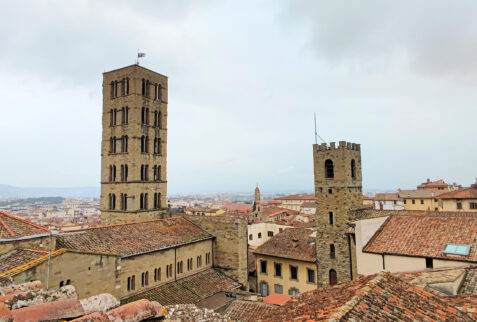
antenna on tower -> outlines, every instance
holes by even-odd
[[[316,117],[316,111],[314,114],[314,119],[315,135],[315,144],[318,144],[317,141],[319,137],[323,143],[326,143],[317,132]]]

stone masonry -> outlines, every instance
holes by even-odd
[[[352,259],[350,250],[354,241],[345,234],[347,224],[353,217],[354,210],[362,207],[362,183],[361,166],[360,145],[340,141],[337,147],[333,141],[329,146],[325,143],[318,145],[313,145],[314,170],[317,226],[317,237],[316,246],[318,266],[318,287],[325,287],[331,284],[346,282],[352,279],[355,263]]]
[[[163,217],[167,207],[167,115],[168,93],[168,78],[138,65],[133,65],[104,73],[103,78],[102,156],[101,179],[101,210],[102,224],[110,224],[137,221],[141,221]]]

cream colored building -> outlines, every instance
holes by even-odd
[[[248,242],[249,248],[254,249],[260,246],[279,233],[286,229],[290,228],[290,226],[277,224],[268,222],[261,222],[259,223],[253,223],[248,225]]]
[[[460,190],[445,193],[438,196],[437,198],[439,201],[439,209],[442,211],[462,211],[477,212],[477,180],[476,183],[471,185],[471,187]]]
[[[398,190],[398,194],[400,198],[404,201],[404,210],[430,210],[435,211],[439,210],[439,205],[437,197],[443,193],[443,192],[439,190],[434,190],[423,189],[419,190]]]
[[[291,228],[283,231],[253,251],[256,258],[256,266],[258,291],[263,296],[267,296],[271,294],[283,294],[296,295],[308,291],[316,289],[318,281],[317,280],[316,241],[316,232],[310,229],[298,228]]]
[[[302,205],[307,202],[315,202],[315,198],[313,195],[305,194],[294,194],[296,195],[291,195],[274,199],[275,201],[279,201],[280,203],[279,207],[296,211],[300,212]]]
[[[451,216],[437,212],[428,214],[406,215],[401,212],[388,212],[386,216],[359,220],[355,222],[357,274],[368,275],[383,271],[389,271],[393,273],[416,271],[447,267],[461,267],[477,263],[477,256],[474,251],[470,252],[471,248],[476,250],[477,246],[474,236],[477,229],[477,217],[467,217]],[[465,249],[470,250],[466,255]],[[465,252],[458,252],[459,248]]]
[[[101,198],[100,203],[102,224],[110,224],[161,218],[167,210],[167,127],[168,78],[138,65],[133,65],[103,73],[103,98],[102,139]]]

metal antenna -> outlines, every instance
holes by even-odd
[[[320,138],[323,143],[326,143],[326,141],[321,138],[317,132],[316,119],[316,111],[314,114],[314,118],[315,134],[315,144],[317,144],[317,138]]]

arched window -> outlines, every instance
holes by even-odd
[[[160,181],[161,179],[161,167],[159,164],[157,167],[157,181]]]
[[[149,145],[149,138],[147,135],[145,138],[145,152],[148,153],[149,151],[148,147]]]
[[[148,125],[149,123],[149,108],[146,108],[145,123],[146,124]]]
[[[111,109],[109,113],[110,117],[110,126],[111,126],[115,125],[113,123],[113,110]]]
[[[329,272],[329,285],[332,286],[337,284],[337,274],[335,270],[334,269],[330,269]]]
[[[351,161],[351,175],[354,180],[356,177],[355,161],[353,158]]]
[[[109,206],[110,210],[115,210],[115,203],[116,197],[115,199],[115,194],[109,194]]]
[[[333,161],[329,159],[328,158],[325,162],[325,177],[328,178],[334,178],[334,168]]]
[[[141,193],[140,196],[140,208],[141,210],[144,209],[144,194]]]
[[[125,111],[125,124],[128,124],[128,116],[129,108],[130,107],[126,106]]]
[[[121,95],[124,96],[125,94],[125,79],[122,79],[120,83],[121,83]]]
[[[113,182],[116,181],[116,167],[114,164],[112,167],[112,180]]]
[[[330,244],[330,257],[331,259],[335,259],[336,257],[335,251],[335,247],[334,244]]]
[[[162,128],[162,115],[161,111],[158,111],[158,125],[157,125],[161,130]]]
[[[126,124],[125,117],[126,116],[125,109],[126,111],[125,107],[122,107],[121,110],[121,124],[124,124],[122,125]]]
[[[128,135],[124,136],[123,141],[124,139],[124,151],[122,151],[127,153],[128,151],[128,136],[126,136]]]
[[[329,212],[329,223],[330,225],[334,225],[334,216],[333,212]]]
[[[129,95],[129,78],[126,78],[126,95]]]
[[[146,108],[144,107],[142,107],[141,118],[141,124],[144,124],[142,125],[146,124]]]
[[[145,79],[142,79],[142,95],[145,96],[146,92],[146,84]]]
[[[149,80],[146,80],[146,83],[145,96],[149,98],[150,96],[150,84]]]
[[[114,97],[118,97],[118,82],[116,81],[114,81]]]

